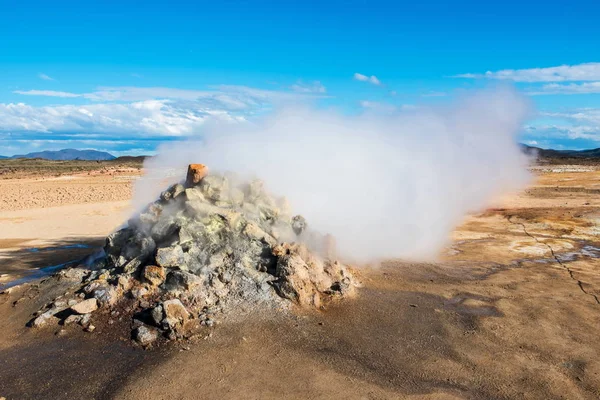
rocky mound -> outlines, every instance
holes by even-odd
[[[57,299],[31,321],[32,326],[44,326],[51,322],[66,324],[78,323],[90,330],[92,313],[102,310],[112,314],[126,312],[132,315],[133,337],[143,345],[149,345],[161,336],[171,339],[187,337],[203,326],[213,326],[216,315],[232,316],[257,307],[269,310],[287,308],[291,304],[318,308],[333,299],[351,294],[355,286],[353,275],[346,266],[328,257],[321,256],[309,250],[308,243],[321,254],[330,253],[331,241],[309,230],[303,216],[292,216],[285,200],[275,198],[266,192],[261,181],[239,182],[234,175],[209,174],[204,165],[190,165],[185,183],[175,184],[161,194],[159,199],[129,221],[127,227],[112,234],[107,238],[103,256],[95,261],[91,270],[79,268],[62,271],[61,277],[73,280],[78,286],[69,294]],[[118,307],[126,302],[129,307]]]

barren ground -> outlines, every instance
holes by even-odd
[[[35,310],[65,289],[37,280],[0,295],[0,395],[10,399],[32,398],[205,399],[331,398],[368,399],[600,399],[600,342],[597,338],[600,321],[600,170],[593,166],[554,166],[536,169],[537,181],[524,193],[500,199],[490,210],[470,217],[453,233],[453,244],[446,249],[439,262],[426,264],[389,261],[379,268],[362,270],[364,286],[356,299],[343,302],[323,312],[299,312],[294,316],[254,316],[243,322],[219,324],[197,339],[145,351],[129,344],[126,327],[99,323],[93,334],[71,328],[65,335],[53,335],[58,329],[33,330],[24,326]],[[56,265],[86,255],[127,218],[133,169],[108,174],[91,172],[57,180],[43,174],[0,180],[0,266],[1,282],[28,275],[31,269]]]

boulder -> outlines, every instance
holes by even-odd
[[[79,314],[87,314],[97,310],[98,306],[98,302],[96,298],[90,298],[85,300],[84,300],[74,305],[70,308],[74,313]]]
[[[201,182],[203,178],[207,176],[208,172],[208,168],[202,164],[190,164],[188,167],[186,179],[186,186],[191,187],[196,185]]]

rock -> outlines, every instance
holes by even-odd
[[[206,200],[202,192],[199,188],[195,187],[191,188],[189,188],[185,189],[185,195],[187,200],[191,202],[205,202]]]
[[[160,196],[161,200],[162,200],[166,202],[172,199],[176,198],[180,195],[185,192],[185,187],[178,183],[173,185],[168,189],[166,191],[162,192]]]
[[[156,254],[156,263],[160,266],[167,268],[179,267],[184,264],[184,253],[180,245],[176,245],[174,246],[158,248]]]
[[[301,215],[297,215],[292,218],[292,227],[294,231],[297,235],[299,235],[306,229],[307,225],[306,220]]]
[[[70,309],[77,314],[87,314],[97,310],[98,306],[98,302],[96,298],[90,298],[76,304],[72,306],[71,307]]]
[[[63,325],[69,325],[79,323],[83,318],[83,316],[82,315],[78,315],[74,314],[69,316],[63,321]]]
[[[104,284],[92,291],[92,296],[97,300],[100,305],[109,306],[116,304],[120,297],[120,294],[117,289],[113,286],[109,284]]]
[[[135,257],[126,264],[123,267],[123,271],[127,274],[135,274],[141,266],[145,257]]]
[[[156,341],[159,337],[159,332],[154,328],[149,327],[145,325],[143,325],[134,329],[133,334],[134,339],[141,345],[145,347],[150,345]]]
[[[154,286],[157,286],[163,283],[166,277],[166,273],[165,268],[159,266],[153,265],[147,265],[143,271],[143,276],[146,281]]]
[[[95,330],[95,326],[90,324],[91,325],[89,325],[85,328],[84,329],[85,331],[90,333],[94,331]]]
[[[190,315],[179,299],[172,299],[163,302],[162,306],[164,313],[165,318],[163,319],[162,323],[165,328],[171,330],[175,330],[180,327],[188,320]]]
[[[130,293],[133,298],[138,300],[143,298],[151,292],[145,286],[137,285],[132,288]]]
[[[165,286],[166,290],[174,292],[183,290],[190,291],[202,284],[202,279],[196,275],[185,271],[176,270],[169,273],[165,282]]]
[[[40,328],[50,324],[50,322],[54,323],[58,322],[58,320],[51,311],[48,311],[43,313],[37,317],[31,322],[31,326],[36,328]]]
[[[229,197],[230,195],[230,200],[233,205],[240,206],[243,204],[244,200],[244,196],[245,196],[243,191],[237,188],[230,189]]]
[[[89,273],[89,271],[82,268],[70,268],[63,270],[59,273],[61,277],[71,281],[81,282],[85,276]]]
[[[80,320],[78,322],[81,326],[85,326],[84,327],[89,325],[91,320],[91,314],[84,314]]]
[[[273,250],[274,255],[278,258],[275,274],[279,279],[275,285],[280,295],[302,305],[309,305],[319,308],[323,300],[338,294],[350,294],[354,286],[351,275],[343,265],[337,262],[326,261],[324,262],[315,256],[303,244],[284,244],[276,246]]]
[[[162,321],[164,318],[164,313],[163,306],[159,304],[151,310],[151,316],[152,320],[156,326],[160,326]]]
[[[117,280],[117,286],[121,291],[125,292],[131,289],[132,285],[133,287],[132,277],[128,275],[120,275]]]
[[[208,172],[208,168],[202,164],[190,164],[188,167],[186,179],[186,186],[191,187],[196,185],[201,182],[203,178],[207,176]]]
[[[211,200],[216,201],[228,201],[228,181],[226,177],[219,176],[215,175],[209,175],[204,178],[201,183],[200,186],[205,197]]]

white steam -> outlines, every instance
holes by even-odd
[[[138,204],[149,202],[168,181],[155,185],[167,171],[176,169],[181,180],[189,163],[204,163],[212,170],[233,171],[244,176],[262,178],[271,192],[287,197],[294,212],[304,216],[313,230],[334,235],[339,253],[345,258],[360,261],[388,258],[432,259],[447,244],[451,230],[460,223],[465,214],[485,207],[492,198],[506,191],[518,190],[528,183],[527,160],[518,147],[516,137],[529,110],[524,99],[511,90],[500,89],[472,94],[456,103],[437,108],[419,109],[391,116],[372,115],[350,116],[304,108],[288,108],[267,117],[257,123],[218,125],[207,128],[201,140],[173,143],[162,147],[157,157],[147,160],[148,174],[139,181],[136,192]]]

